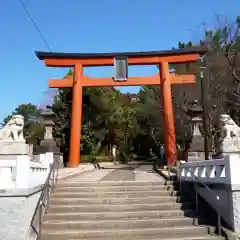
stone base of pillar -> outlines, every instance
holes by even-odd
[[[60,148],[58,147],[53,139],[45,139],[39,144],[41,145],[37,147],[35,153],[37,155],[44,154],[48,152],[52,152],[54,154],[54,158],[58,160],[59,164],[59,168],[63,168],[64,166],[63,161],[63,157],[61,151],[60,153]]]
[[[55,141],[52,139],[47,139],[43,140],[40,144],[41,145],[36,148],[36,152],[34,153],[39,154],[40,154],[48,152],[52,152],[58,154],[60,153],[60,148],[57,146],[56,145]]]

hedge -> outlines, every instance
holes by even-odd
[[[86,155],[82,155],[81,158],[81,162],[91,163],[94,160],[92,159],[96,159],[97,162],[111,162],[113,161],[113,157],[111,156],[100,156]]]

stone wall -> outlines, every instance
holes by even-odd
[[[233,191],[228,187],[230,186],[218,185],[212,185],[211,188],[213,191],[219,198],[218,202],[221,215],[222,218],[228,226],[226,227],[230,227],[232,231],[236,232],[240,232],[240,189],[238,190],[233,190]],[[216,205],[216,201],[209,191],[205,188],[198,188],[198,192],[207,203],[216,211],[219,209]]]
[[[13,190],[7,190],[0,192],[0,239],[3,240],[24,240],[28,237],[29,228],[31,224],[31,220],[41,193],[41,186],[31,189],[21,190],[17,189]]]
[[[232,197],[233,211],[233,215],[234,227],[239,233],[240,229],[240,190],[236,191],[233,191],[232,193]]]
[[[221,215],[222,218],[225,222],[233,231],[237,231],[237,229],[234,223],[234,217],[235,213],[234,213],[236,209],[232,211],[233,201],[232,197],[232,193],[223,186],[216,185],[215,187],[213,184],[212,189],[215,195],[219,197],[218,203]],[[200,187],[199,186],[198,191],[201,197],[217,212],[218,208],[216,204],[216,200],[212,194],[206,188]]]

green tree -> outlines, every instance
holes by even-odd
[[[236,107],[240,101],[240,93],[236,91],[238,83],[238,79],[237,75],[240,73],[239,68],[240,64],[239,53],[239,47],[240,43],[239,38],[239,34],[240,24],[239,17],[237,17],[236,22],[230,25],[222,24],[222,26],[218,20],[219,25],[214,29],[209,28],[204,31],[203,39],[197,44],[194,46],[199,46],[203,45],[207,47],[208,51],[204,57],[204,65],[208,68],[205,72],[204,83],[207,104],[205,107],[208,114],[207,120],[208,130],[208,136],[212,143],[212,149],[214,153],[218,153],[220,150],[221,142],[223,135],[219,122],[219,116],[223,113],[228,113],[230,109],[233,116],[237,119]],[[197,85],[199,88],[200,66],[200,62],[192,64],[174,65],[177,73],[189,73],[194,72],[197,76]],[[190,41],[186,44],[180,42],[178,47],[183,48],[193,45]]]
[[[88,120],[88,126],[91,130],[96,139],[104,142],[108,151],[110,150],[113,144],[118,145],[120,148],[125,149],[129,140],[134,133],[136,128],[136,124],[134,116],[134,109],[132,108],[131,97],[133,96],[125,96],[118,91],[114,88],[90,88],[92,89],[87,89],[86,94],[89,100],[86,110],[85,115]]]

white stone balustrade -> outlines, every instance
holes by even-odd
[[[207,160],[191,162],[187,162],[180,165],[178,174],[178,178],[182,181],[195,182],[203,182],[207,184],[228,184],[233,185],[240,184],[240,177],[239,173],[240,165],[240,159],[238,154],[231,154],[226,156],[222,159]]]
[[[53,163],[53,153],[46,153],[41,156],[42,162],[35,162],[31,161],[30,157],[26,155],[22,155],[18,156],[16,160],[0,160],[0,190],[3,189],[16,188],[20,189],[32,187],[36,186],[40,184],[44,184],[45,181],[49,172],[49,168],[51,163]]]
[[[30,162],[30,166],[29,171],[30,169],[29,176],[28,187],[33,187],[40,184],[44,184],[45,181],[49,172],[49,164],[37,162]]]
[[[201,185],[197,185],[196,189],[198,193],[211,207],[217,211],[221,210],[220,211],[221,217],[228,225],[235,232],[240,232],[240,171],[239,173],[240,165],[240,154],[236,153],[232,153],[227,155],[222,159],[207,160],[191,162],[184,163],[179,166],[178,177],[182,182],[182,183],[187,182],[192,183],[196,182],[200,182],[210,186],[212,194],[209,190]]]

